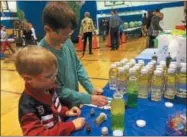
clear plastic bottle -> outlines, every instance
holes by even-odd
[[[156,70],[155,69],[154,74],[152,82],[151,95],[151,100],[154,101],[161,101],[161,99],[163,92],[162,94],[163,85],[162,81],[163,75],[162,77],[162,72],[158,70]]]
[[[117,82],[118,70],[116,64],[112,64],[109,71],[109,86],[111,90],[116,90],[117,86]]]
[[[151,65],[147,65],[146,68],[148,71],[148,88],[149,94],[151,91],[152,79],[154,71],[153,66]]]
[[[127,98],[128,96],[127,103],[128,107],[137,107],[137,103],[138,93],[139,86],[137,80],[136,74],[133,74],[132,75],[132,71],[134,73],[135,71],[136,70],[132,70],[131,73],[131,75],[128,82],[127,91]]]
[[[142,68],[143,68],[145,64],[144,60],[138,60],[138,64],[140,64],[142,70]]]
[[[152,60],[155,60],[157,63],[157,56],[155,51],[152,57]]]
[[[145,100],[148,96],[148,79],[149,75],[148,74],[148,70],[146,69],[142,69],[141,72],[141,74],[139,78],[139,84],[138,97],[140,98],[144,98]]]
[[[187,75],[186,74],[186,68],[181,68],[180,72],[177,77],[177,82],[178,80],[177,87],[177,94],[176,95],[181,98],[187,98],[187,94],[186,90],[187,86],[186,79]]]
[[[123,65],[121,66],[125,66],[128,62],[128,59],[125,58],[119,62]]]
[[[171,68],[175,70],[176,73],[177,71],[177,65],[173,63],[170,63],[169,68]]]
[[[123,67],[119,67],[118,70],[117,84],[117,90],[120,94],[124,95],[125,91],[126,91],[125,86],[126,79],[126,75]]]
[[[118,67],[122,67],[122,66],[121,62],[115,62],[115,63],[117,67],[118,69]]]
[[[127,85],[129,77],[129,66],[127,65],[124,66],[125,80],[125,90],[127,87]],[[126,94],[126,89],[125,92]]]
[[[172,60],[171,55],[170,57],[170,52],[169,52],[166,58],[166,65],[168,69],[170,64],[170,63]]]
[[[119,130],[123,132],[125,128],[124,125],[125,121],[124,123],[125,106],[125,103],[123,97],[120,93],[116,92],[115,92],[113,96],[113,98],[111,104],[111,126],[113,131],[115,130]]]
[[[166,86],[166,91],[164,93],[164,97],[168,99],[174,99],[175,98],[176,90],[176,76],[175,69],[169,68],[168,71],[167,78],[166,76],[167,81]]]

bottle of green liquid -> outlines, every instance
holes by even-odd
[[[153,57],[152,55],[152,60],[155,60],[157,63],[157,56],[155,51]]]
[[[118,130],[122,132],[124,131],[124,121],[125,107],[125,103],[123,97],[123,95],[118,92],[115,92],[113,96],[113,98],[111,104],[111,126],[113,131]]]
[[[170,63],[172,60],[171,55],[170,57],[170,52],[169,52],[167,57],[166,58],[166,65],[168,69],[170,64]]]
[[[133,76],[132,75],[129,79],[127,87],[127,96],[128,98],[127,103],[128,107],[137,107],[137,103],[138,93],[138,89],[139,87],[137,81],[137,77]]]

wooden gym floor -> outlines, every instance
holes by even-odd
[[[9,57],[4,58],[6,59],[1,60],[1,136],[21,136],[22,134],[21,129],[18,122],[18,101],[21,94],[23,90],[24,83],[23,81],[16,71],[15,72],[14,62],[9,59]],[[108,80],[108,73],[110,65],[116,61],[119,61],[124,58],[129,58],[127,59],[135,58],[146,47],[146,39],[144,38],[141,38],[129,41],[128,42],[119,47],[118,51],[110,51],[110,48],[106,47],[103,42],[99,42],[100,46],[99,50],[98,48],[93,50],[94,55],[88,55],[88,49],[85,55],[81,60],[87,72],[90,79],[94,86],[94,87],[98,87],[102,88],[107,84]],[[82,56],[82,52],[77,52],[78,56],[80,57]],[[84,90],[80,85],[80,91],[84,93]],[[10,56],[8,52],[6,53]]]

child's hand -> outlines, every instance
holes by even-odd
[[[101,95],[103,92],[104,91],[100,88],[96,88],[95,90],[94,88],[93,95]]]
[[[78,118],[72,121],[74,125],[76,130],[78,130],[82,128],[85,124],[85,118],[81,118],[83,117],[79,118]]]
[[[91,103],[98,106],[103,106],[107,104],[108,102],[107,103],[107,98],[105,96],[99,95],[92,95],[91,98]]]
[[[72,108],[68,111],[66,112],[66,116],[80,116],[81,112],[81,111],[78,107],[74,107]]]

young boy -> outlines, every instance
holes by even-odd
[[[69,110],[67,107],[61,105],[58,97],[55,90],[55,86],[57,70],[57,60],[55,56],[51,52],[46,49],[39,46],[29,46],[19,50],[16,55],[16,59],[15,64],[17,72],[21,75],[25,82],[25,88],[20,98],[19,103],[19,121],[24,135],[35,136],[35,135],[44,136],[64,135],[66,136],[70,135],[73,131],[81,129],[84,126],[85,122],[84,118],[78,118],[72,121],[64,122],[64,119],[69,116],[79,116],[81,112],[79,108],[75,107]]]
[[[69,107],[75,106],[79,106],[81,104],[92,104],[100,106],[103,106],[107,104],[107,100],[105,96],[99,95],[102,91],[100,88],[94,88],[93,85],[89,79],[86,70],[77,56],[74,46],[70,38],[71,35],[77,26],[77,21],[75,13],[69,7],[66,2],[58,1],[50,1],[45,7],[43,11],[42,18],[44,26],[45,32],[46,32],[45,37],[41,40],[39,44],[43,47],[49,50],[57,57],[58,63],[57,86],[57,93],[62,103]],[[81,93],[79,91],[79,82],[85,89],[89,94]]]

